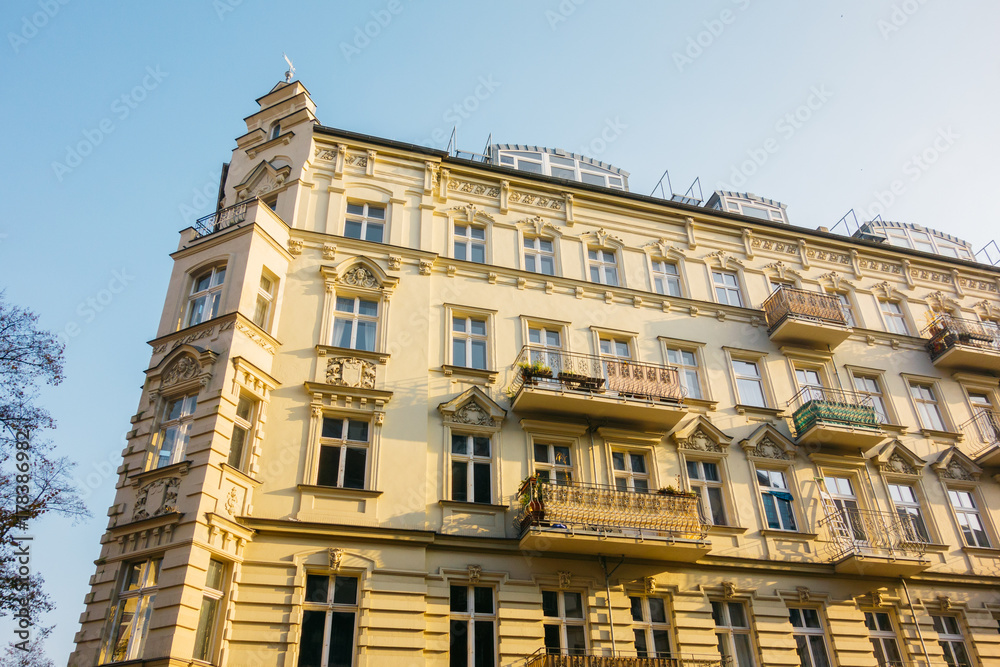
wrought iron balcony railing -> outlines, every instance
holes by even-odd
[[[1000,352],[1000,327],[994,323],[958,318],[948,315],[940,314],[935,316],[930,325],[924,329],[922,333],[929,337],[926,347],[931,356],[932,360],[940,356],[957,344],[973,347],[992,352]]]
[[[204,237],[217,232],[244,221],[246,217],[247,204],[255,200],[249,199],[237,203],[231,206],[219,210],[211,214],[198,219],[194,224],[197,234],[196,238]]]
[[[571,531],[587,531],[610,535],[644,536],[696,540],[706,539],[709,526],[702,516],[698,498],[692,494],[668,494],[622,490],[613,486],[577,483],[554,483],[531,477],[522,483],[518,493],[519,507],[513,521],[520,534],[532,527],[556,528]]]
[[[849,556],[883,556],[893,558],[921,558],[926,550],[927,541],[911,515],[847,508],[841,508],[827,514],[818,524],[826,528],[830,543],[830,559],[837,560]]]
[[[762,308],[765,312],[769,333],[788,317],[809,319],[836,325],[847,326],[849,321],[842,305],[836,296],[817,292],[807,291],[783,286],[778,288],[764,301]]]
[[[814,426],[822,424],[879,431],[881,427],[870,395],[816,386],[805,387],[788,402],[788,406],[794,408],[792,418],[796,433],[800,435]]]
[[[598,651],[562,652],[551,652],[543,648],[528,656],[523,663],[524,667],[730,667],[731,658],[708,654],[684,654],[680,653],[662,654],[655,657],[639,657],[636,652],[628,653],[618,652],[614,655],[601,655]]]
[[[573,353],[555,349],[527,346],[523,347],[511,368],[512,378],[508,392],[514,396],[525,386],[543,390],[570,391],[679,403],[683,401],[685,392],[680,383],[679,371],[674,367],[633,361],[628,359]]]
[[[994,410],[980,409],[973,418],[961,425],[960,429],[966,438],[966,442],[971,443],[971,450],[969,454],[972,458],[976,458],[991,448],[1000,446],[1000,413]]]

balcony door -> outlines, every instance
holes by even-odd
[[[988,394],[977,392],[968,392],[969,400],[977,427],[978,432],[984,443],[992,443],[1000,440],[1000,422],[991,399]]]
[[[849,477],[828,476],[823,479],[825,486],[831,500],[843,519],[843,526],[833,523],[833,529],[836,533],[837,537],[851,540],[860,546],[870,546],[852,481]]]
[[[803,403],[812,400],[824,400],[823,384],[819,372],[813,369],[805,369],[799,368],[795,370],[796,381],[801,392],[803,389]]]
[[[625,385],[624,380],[628,374],[628,367],[625,362],[631,361],[631,352],[629,342],[623,339],[613,338],[600,338],[601,370],[605,385],[609,391],[620,391]]]
[[[537,378],[546,383],[555,384],[559,373],[563,371],[563,365],[561,334],[560,330],[541,327],[528,327],[528,341],[530,346],[529,357],[529,363],[537,363],[551,369],[551,378]]]

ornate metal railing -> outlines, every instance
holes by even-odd
[[[553,483],[530,477],[522,483],[518,493],[519,506],[514,518],[515,526],[520,534],[532,527],[539,527],[596,532],[604,534],[700,540],[706,537],[709,526],[702,516],[697,496],[651,492],[624,491],[612,486],[577,483]]]
[[[841,303],[836,296],[817,292],[807,291],[783,286],[777,288],[763,303],[762,308],[765,312],[769,333],[788,317],[804,318],[846,326],[849,321]]]
[[[524,659],[523,667],[728,667],[731,663],[730,658],[709,654],[690,654],[674,653],[652,657],[640,657],[634,652],[628,654],[621,652],[611,655],[600,654],[597,650],[580,652],[571,654],[567,651],[562,653],[550,653],[544,647]]]
[[[786,405],[795,408],[792,418],[796,434],[800,435],[809,429],[820,423],[874,430],[880,430],[878,417],[870,395],[816,386],[804,387]]]
[[[255,200],[249,199],[237,203],[233,205],[219,210],[211,214],[198,219],[194,224],[198,239],[199,238],[209,235],[244,221],[246,217],[247,204]]]
[[[850,555],[875,555],[895,557],[920,558],[926,550],[926,541],[910,515],[857,509],[844,508],[829,512],[818,524],[826,528],[829,541],[830,560],[837,560]]]
[[[1000,326],[990,322],[957,318],[950,315],[937,314],[928,327],[921,332],[930,338],[925,345],[933,360],[957,344],[965,345],[982,349],[988,351],[1000,352]]]
[[[565,390],[612,395],[649,400],[656,400],[678,403],[682,402],[685,395],[676,367],[639,362],[619,358],[575,353],[527,345],[523,347],[511,368],[512,375],[508,393],[514,395],[527,385],[533,388],[561,391]]]
[[[960,429],[971,446],[969,454],[972,458],[976,458],[990,448],[1000,445],[1000,413],[994,410],[980,409],[973,418],[961,425]]]

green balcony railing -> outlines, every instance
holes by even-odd
[[[880,429],[879,420],[870,396],[853,392],[814,386],[804,388],[788,402],[789,407],[794,407],[792,418],[796,434],[800,435],[817,425],[827,425],[871,430],[876,431]]]

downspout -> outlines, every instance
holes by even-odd
[[[925,642],[916,615],[914,606],[910,597],[904,577],[900,577],[900,581],[907,599],[907,601],[919,639],[924,657],[928,666],[930,667],[931,663]]]
[[[613,658],[616,654],[616,646],[614,626],[612,615],[610,583],[610,575],[619,568],[624,561],[624,555],[617,566],[609,573],[605,556],[598,556],[598,560],[601,566],[605,576],[606,604],[608,613],[608,617],[612,655]]]

